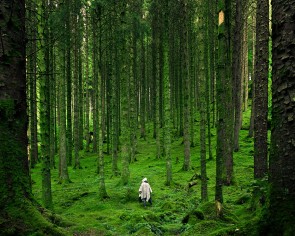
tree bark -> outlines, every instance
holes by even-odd
[[[51,179],[50,150],[50,116],[51,118],[50,110],[51,112],[50,105],[50,63],[49,46],[44,48],[42,52],[44,69],[44,70],[40,85],[40,116],[41,144],[42,166],[42,198],[43,204],[45,208],[52,209],[53,207],[51,188]],[[49,17],[47,9],[48,7],[47,3],[43,0],[42,5],[43,13],[42,11],[41,21],[43,33],[43,39],[45,45],[49,45],[49,30],[48,19]]]
[[[268,43],[269,39],[269,0],[263,0],[257,1],[256,26],[256,58],[254,87],[255,91],[254,110],[255,111],[254,116],[254,178],[263,178],[267,173],[267,158],[268,154],[267,135],[267,128],[268,106],[268,82],[269,52],[269,47]]]
[[[272,85],[272,124],[271,137],[270,168],[269,179],[271,187],[270,192],[269,223],[265,234],[272,235],[293,235],[295,231],[295,187],[294,183],[295,179],[295,142],[294,144],[295,136],[295,82],[294,78],[295,72],[294,61],[295,55],[294,46],[295,30],[290,30],[295,28],[294,14],[295,12],[295,1],[273,0],[272,3],[272,23],[273,21],[272,46],[273,78]]]
[[[12,5],[10,0],[1,1],[0,8],[1,15],[0,22],[1,27],[0,31],[0,85],[0,135],[0,193],[0,202],[1,216],[0,235],[32,235],[38,231],[40,234],[59,235],[65,234],[46,220],[40,213],[39,208],[33,200],[27,150],[28,143],[27,136],[27,123],[28,125],[26,94],[26,62],[25,51],[26,47],[25,22],[25,0],[16,1]],[[34,224],[26,223],[34,221]]]
[[[183,136],[184,140],[184,155],[183,170],[187,171],[191,168],[190,151],[190,108],[189,103],[190,105],[189,80],[189,66],[188,41],[188,11],[187,4],[185,0],[180,1],[181,7],[181,15],[183,18],[183,26],[181,34],[181,43],[182,63],[181,61],[182,67],[182,74],[184,85],[184,92],[183,90],[184,96],[184,108],[183,113],[184,121],[183,119],[184,125],[184,132]]]

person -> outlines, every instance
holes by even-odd
[[[148,182],[147,178],[144,178],[142,181],[141,185],[139,189],[139,195],[144,205],[145,208],[146,206],[146,202],[149,202],[152,206],[152,201],[151,196],[152,190]]]

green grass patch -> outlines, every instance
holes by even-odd
[[[72,224],[65,229],[71,234],[78,235],[242,235],[246,230],[244,226],[256,217],[251,208],[252,191],[251,183],[253,179],[253,139],[248,137],[248,129],[243,129],[240,133],[240,151],[234,154],[234,169],[235,185],[223,187],[224,198],[223,213],[222,217],[216,217],[214,196],[215,192],[215,161],[207,161],[208,189],[209,200],[206,204],[201,202],[201,182],[197,179],[197,184],[189,189],[188,184],[193,176],[201,173],[200,162],[199,138],[197,135],[195,139],[197,145],[191,148],[191,159],[192,169],[188,171],[182,171],[184,155],[182,138],[174,138],[171,149],[173,176],[173,182],[171,186],[166,186],[166,173],[165,160],[156,158],[156,142],[152,138],[152,132],[148,133],[147,140],[138,139],[136,161],[130,164],[130,183],[123,187],[120,176],[113,175],[111,166],[112,162],[110,155],[105,155],[105,179],[106,189],[110,199],[100,200],[98,192],[99,186],[99,178],[96,172],[97,154],[80,152],[82,169],[74,169],[69,166],[69,175],[72,182],[62,185],[58,183],[58,169],[52,170],[52,188],[54,207],[54,211],[64,219]],[[146,209],[138,200],[138,190],[143,177],[147,177],[153,191],[152,195],[153,205],[147,204]],[[32,170],[33,188],[33,193],[37,201],[41,203],[41,170],[39,164]],[[215,132],[212,132],[213,153],[215,156],[215,145],[216,139]],[[243,126],[248,127],[249,109],[246,115],[247,121]],[[119,159],[119,169],[121,164]]]

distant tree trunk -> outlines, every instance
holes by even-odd
[[[269,175],[270,187],[270,198],[269,217],[266,222],[268,222],[268,230],[263,234],[268,235],[293,235],[295,231],[295,187],[294,183],[295,177],[295,131],[295,82],[294,78],[295,72],[294,61],[295,55],[294,46],[295,30],[289,30],[295,28],[294,14],[295,12],[295,0],[286,1],[280,0],[272,0],[272,20],[273,24],[272,31],[272,55],[273,69],[272,92],[272,121],[271,140],[270,163],[270,171]]]
[[[146,121],[146,101],[149,100],[145,97],[147,97],[147,88],[146,69],[146,59],[145,32],[146,31],[142,30],[140,36],[141,57],[140,65],[141,77],[141,84],[140,82],[141,87],[140,91],[141,93],[140,98],[141,96],[140,103],[140,138],[143,138],[145,141],[146,139],[146,125],[145,127]],[[141,4],[143,4],[143,0],[141,0]],[[143,12],[141,15],[143,16]]]
[[[48,50],[48,54],[49,62],[48,66],[49,86],[49,106],[50,112],[49,110],[50,115],[49,126],[50,132],[49,130],[50,137],[49,135],[50,151],[50,165],[52,169],[56,168],[55,159],[56,149],[55,151],[56,145],[56,132],[55,134],[56,128],[56,92],[55,69],[55,58],[54,41],[53,36],[52,27],[50,24],[50,20],[52,17],[50,15],[53,9],[53,1],[49,0],[51,1],[47,1],[48,3],[48,17],[51,17],[48,20],[49,25],[48,26],[48,43],[46,43]]]
[[[254,108],[255,92],[255,87],[254,89],[255,81],[255,59],[256,51],[255,53],[256,41],[256,6],[251,9],[252,13],[252,69],[251,78],[252,82],[251,86],[252,96],[251,111],[250,124],[248,136],[251,137],[253,137],[254,127],[254,116],[255,112]]]
[[[214,57],[210,52],[214,49],[214,45],[210,42],[210,33],[213,34],[212,29],[209,28],[213,26],[211,26],[210,21],[211,17],[210,16],[210,1],[206,1],[205,6],[205,13],[203,17],[206,22],[205,27],[205,42],[209,42],[211,43],[205,43],[205,55],[206,57],[204,58],[205,62],[205,69],[206,79],[205,83],[206,89],[205,93],[206,101],[206,113],[207,133],[209,160],[213,160],[212,148],[211,133],[211,114],[212,114],[211,110],[211,106],[212,96],[211,97],[212,87],[211,89],[212,84],[211,80],[213,79],[214,71]],[[209,57],[212,56],[212,58]],[[209,45],[212,44],[211,46]]]
[[[80,148],[80,142],[79,133],[80,129],[79,114],[79,60],[78,51],[79,53],[78,25],[79,12],[78,11],[77,0],[74,0],[74,6],[73,27],[73,41],[74,39],[73,46],[74,57],[73,76],[73,102],[74,122],[73,126],[74,144],[74,169],[78,169],[81,167],[80,164],[79,152]]]
[[[190,108],[189,103],[190,99],[189,86],[190,85],[189,80],[190,75],[189,74],[189,63],[188,44],[187,46],[188,40],[188,9],[185,0],[180,1],[181,7],[181,15],[183,18],[183,26],[181,35],[181,39],[182,67],[182,75],[184,79],[183,81],[184,83],[184,114],[183,112],[184,121],[183,119],[184,125],[184,157],[183,170],[188,170],[191,168],[190,151]]]
[[[37,19],[36,12],[32,10],[35,9],[36,5],[35,1],[31,1],[29,6],[28,15],[29,20],[30,24],[27,24],[28,30],[27,28],[29,42],[27,46],[28,47],[27,54],[28,54],[27,58],[28,63],[27,65],[28,71],[30,98],[29,102],[30,108],[30,164],[31,168],[34,168],[38,161],[38,143],[37,134],[38,136],[37,129],[37,92],[36,88],[37,72],[37,45],[36,41],[37,33]]]
[[[190,21],[190,27],[188,43],[189,47],[189,59],[190,73],[189,71],[190,79],[190,84],[189,88],[190,92],[190,115],[190,137],[191,147],[195,147],[196,145],[196,136],[194,127],[197,110],[196,104],[197,96],[196,90],[198,65],[197,64],[197,49],[196,43],[197,35],[198,34],[191,29],[195,27],[191,25],[195,24],[194,23]]]
[[[41,79],[40,88],[40,119],[41,141],[42,167],[42,200],[45,208],[52,209],[53,207],[51,187],[50,154],[50,107],[50,63],[49,46],[43,48],[43,52],[44,74]],[[43,39],[45,45],[49,45],[49,27],[48,22],[49,15],[47,10],[48,6],[45,0],[42,0],[42,9],[43,9],[41,21],[43,29]]]
[[[121,4],[121,30],[122,28],[121,37],[121,51],[122,61],[121,59],[122,65],[121,74],[122,74],[120,86],[121,90],[121,107],[122,111],[121,122],[121,131],[122,136],[121,141],[121,147],[122,169],[121,176],[123,185],[127,185],[129,183],[130,175],[129,167],[130,155],[130,138],[128,120],[129,113],[128,104],[128,77],[129,75],[128,70],[130,69],[129,60],[129,54],[127,48],[127,37],[128,35],[124,28],[126,23],[126,10],[127,4],[125,0]]]
[[[164,112],[164,128],[163,126],[164,132],[164,155],[166,159],[166,186],[170,186],[172,182],[172,170],[171,151],[171,122],[170,103],[170,87],[169,80],[168,76],[165,77],[164,86],[165,84],[164,91],[164,95],[165,93],[164,100],[164,104],[163,104],[165,109]]]
[[[120,115],[120,104],[119,106],[120,98],[120,72],[121,62],[119,54],[119,39],[119,35],[118,28],[120,25],[119,19],[117,11],[119,9],[119,5],[117,2],[114,6],[115,10],[114,28],[115,33],[114,38],[115,45],[113,51],[114,49],[114,77],[112,80],[112,84],[111,86],[113,87],[112,92],[112,149],[113,147],[112,154],[112,170],[114,175],[117,176],[119,175],[118,161],[119,151],[120,123],[119,120]]]
[[[66,84],[67,80],[66,75],[66,65],[67,61],[66,59],[67,55],[67,51],[65,48],[64,53],[64,73],[59,79],[60,95],[58,99],[59,99],[59,112],[60,116],[59,121],[60,119],[59,128],[59,183],[66,183],[70,182],[68,171],[67,152],[68,151],[67,146],[67,139],[66,134],[67,136],[66,123]]]
[[[213,0],[208,0],[209,8],[208,6],[209,11],[208,16],[208,31],[209,49],[210,71],[210,92],[211,96],[212,112],[212,127],[216,127],[216,68],[216,50],[217,52],[216,45],[216,37],[215,37],[217,29],[217,21],[216,17],[210,17],[216,14],[217,10],[217,1]],[[213,158],[211,151],[210,144],[209,145],[209,159],[212,160]],[[209,128],[208,129],[208,139],[210,135],[211,137],[211,132]],[[208,122],[207,126],[211,126],[210,122]]]
[[[72,45],[71,34],[71,10],[72,0],[66,0],[66,8],[67,6],[66,12],[67,16],[65,24],[66,24],[66,40],[67,54],[66,61],[67,61],[66,65],[67,65],[66,69],[67,87],[66,92],[67,122],[67,157],[68,165],[72,166],[72,149],[73,145],[72,138],[72,89],[72,76],[71,55]]]
[[[217,123],[217,135],[216,158],[216,182],[215,199],[221,203],[223,202],[223,193],[222,189],[223,185],[223,171],[225,163],[226,147],[225,143],[226,141],[226,117],[225,113],[229,111],[224,110],[225,98],[225,93],[224,89],[225,85],[225,77],[227,76],[227,72],[226,63],[227,63],[225,54],[227,45],[226,39],[225,18],[229,16],[225,14],[226,4],[225,0],[219,0],[218,19],[219,17],[218,26],[218,58],[217,83],[216,88],[217,92],[216,96],[217,104],[217,116],[218,114]]]
[[[93,105],[92,103],[93,109],[93,153],[98,153],[99,130],[98,123],[98,79],[99,81],[98,74],[98,64],[99,66],[98,57],[98,51],[100,51],[101,45],[101,10],[100,5],[98,8],[93,11],[93,15],[92,16],[93,20],[92,25],[92,43],[93,49],[92,58],[93,56],[92,65],[93,63],[92,69],[93,73],[92,77],[93,87],[93,93],[92,97]],[[97,31],[99,31],[99,37],[97,32]],[[99,40],[99,46],[98,44],[97,40],[98,42]],[[96,23],[99,21],[99,24]]]
[[[242,84],[242,60],[243,52],[242,48],[243,34],[243,28],[244,12],[243,5],[246,0],[236,0],[235,24],[234,36],[233,51],[233,65],[232,69],[233,79],[234,87],[233,85],[234,101],[234,110],[235,114],[234,127],[234,150],[235,152],[239,151],[239,138],[242,120],[242,103],[243,99]]]
[[[101,137],[99,143],[99,177],[99,197],[102,199],[109,198],[109,197],[106,191],[104,169],[104,158],[103,147],[102,134],[100,134]],[[102,133],[102,129],[100,129],[100,133]]]
[[[245,5],[245,8],[247,8],[244,14],[243,31],[243,42],[242,46],[243,50],[243,57],[242,61],[243,69],[243,78],[242,76],[243,82],[243,111],[247,111],[248,107],[248,94],[249,78],[249,74],[248,57],[248,7],[249,6]],[[245,3],[249,4],[248,3],[247,0]]]
[[[135,127],[131,129],[130,130],[130,142],[131,162],[134,162],[136,160],[137,144],[137,109],[136,110],[137,104],[137,92],[136,84],[138,80],[138,65],[137,61],[138,57],[138,48],[137,44],[139,37],[138,27],[139,23],[139,19],[140,15],[138,7],[139,7],[139,1],[134,1],[132,5],[130,6],[132,11],[134,15],[132,21],[132,37],[131,41],[132,61],[132,74],[130,77],[130,85],[129,89],[130,99],[130,127]]]
[[[233,85],[231,73],[232,69],[232,20],[233,22],[232,15],[232,0],[225,0],[225,20],[226,44],[226,49],[224,53],[226,57],[225,61],[226,61],[225,79],[222,86],[224,87],[224,101],[223,106],[225,118],[224,121],[226,126],[224,143],[225,147],[225,166],[223,180],[226,185],[231,185],[234,179],[233,164],[233,142],[234,120],[234,116],[233,95],[232,91],[233,89]]]
[[[84,81],[86,81],[82,78],[84,77],[83,72],[83,54],[84,52],[82,48],[82,42],[83,38],[82,33],[83,25],[84,23],[82,17],[83,17],[81,13],[79,14],[78,23],[78,71],[79,71],[78,76],[78,81],[79,95],[78,99],[79,103],[78,107],[79,113],[79,149],[82,150],[84,149],[84,145],[83,141],[84,137],[83,136],[84,124],[85,120],[84,117],[85,111],[84,107],[85,107],[83,102],[85,91]]]
[[[156,139],[156,158],[161,158],[161,144],[160,139],[161,135],[160,122],[160,57],[161,52],[160,51],[160,30],[161,18],[160,14],[161,10],[161,5],[159,0],[156,0],[152,2],[150,10],[152,14],[152,20],[151,24],[152,30],[152,85],[151,89],[152,97],[152,108],[153,130],[153,138]]]
[[[207,91],[208,91],[207,87],[208,75],[208,54],[207,39],[208,41],[207,34],[207,14],[206,10],[207,4],[203,4],[204,8],[203,12],[200,12],[201,16],[200,23],[200,36],[199,54],[198,52],[200,58],[199,63],[199,102],[200,124],[200,157],[201,163],[200,161],[201,167],[201,197],[202,201],[207,201],[208,199],[207,181],[206,158],[206,101],[208,96]]]
[[[68,152],[72,152],[71,147],[69,150],[68,142],[67,117],[67,113],[68,109],[66,100],[67,96],[67,90],[68,76],[71,76],[70,73],[71,68],[70,63],[71,63],[70,58],[71,58],[70,53],[71,53],[69,47],[70,42],[70,38],[67,37],[65,42],[64,55],[65,56],[64,61],[64,75],[60,79],[60,95],[59,99],[60,103],[60,138],[59,142],[60,147],[59,156],[59,183],[66,183],[70,182],[69,174],[68,173],[68,169],[69,157]],[[70,4],[69,0],[67,0],[66,7],[65,5],[66,10],[65,23],[65,30],[69,35],[69,22],[68,22],[70,14]]]
[[[85,91],[86,95],[85,102],[85,119],[84,136],[86,140],[86,143],[85,152],[89,152],[90,146],[90,119],[89,121],[90,117],[90,90],[89,65],[89,21],[88,16],[89,18],[89,12],[88,14],[89,9],[87,7],[86,11],[85,20],[85,41],[84,45],[85,57]]]
[[[97,102],[98,104],[98,129],[99,130],[98,137],[98,166],[99,184],[99,195],[100,199],[110,198],[109,197],[108,195],[107,195],[105,183],[104,168],[104,162],[103,143],[103,138],[104,132],[102,126],[103,119],[102,118],[103,113],[102,110],[102,103],[101,105],[102,98],[100,97],[104,96],[101,92],[100,95],[99,94]]]
[[[50,98],[49,96],[50,102],[49,106],[50,112],[50,161],[50,165],[52,169],[56,168],[55,158],[56,150],[56,87],[55,66],[55,54],[53,38],[52,30],[50,27],[49,38],[49,62],[50,60],[49,69],[49,80]],[[49,11],[52,7],[52,3],[50,3],[50,6]]]
[[[260,178],[264,177],[267,173],[268,166],[267,161],[268,154],[267,137],[267,128],[268,106],[268,82],[269,52],[269,44],[268,46],[269,38],[269,0],[263,0],[257,1],[256,24],[256,58],[254,87],[255,91],[254,110],[255,111],[254,116],[254,178]]]

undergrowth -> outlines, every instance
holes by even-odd
[[[82,170],[69,167],[70,183],[62,185],[58,183],[58,169],[52,170],[52,190],[55,213],[71,223],[66,229],[71,235],[249,235],[250,222],[257,218],[256,212],[253,208],[252,194],[253,176],[253,139],[248,137],[248,129],[243,129],[240,133],[240,151],[234,154],[234,169],[235,185],[223,187],[224,200],[222,216],[217,218],[214,199],[215,189],[215,161],[207,161],[208,188],[209,202],[201,202],[200,185],[200,179],[195,186],[189,188],[188,183],[195,174],[200,174],[200,165],[199,144],[191,148],[191,155],[192,169],[188,171],[182,171],[183,159],[183,149],[182,138],[174,139],[171,147],[172,155],[173,182],[171,186],[165,186],[166,176],[165,159],[156,159],[156,142],[151,138],[152,132],[148,133],[148,137],[146,141],[139,139],[137,147],[138,151],[135,162],[130,164],[130,183],[126,186],[122,185],[120,176],[114,176],[111,170],[112,159],[110,155],[105,155],[105,181],[107,193],[110,198],[100,201],[98,192],[99,184],[99,178],[96,172],[97,155],[90,152],[85,154],[82,150],[80,154]],[[152,197],[153,205],[145,208],[138,201],[138,191],[141,181],[146,176],[153,190]],[[41,168],[39,164],[32,170],[33,188],[33,193],[37,201],[41,202]],[[212,138],[214,151],[216,137],[213,133]],[[195,141],[198,143],[198,136]]]

